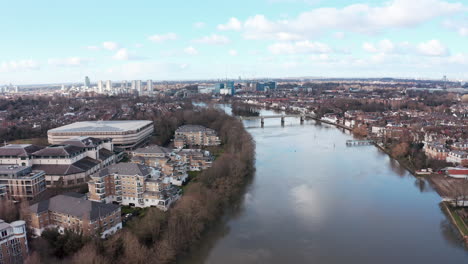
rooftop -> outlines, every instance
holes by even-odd
[[[30,206],[30,211],[34,213],[40,213],[46,211],[52,211],[63,214],[71,215],[82,219],[85,217],[94,220],[103,216],[108,215],[119,209],[120,205],[100,203],[87,200],[83,197],[81,198],[77,196],[67,194],[65,195],[58,195]]]
[[[139,148],[135,150],[134,149],[134,153],[141,154],[170,154],[172,151],[172,149],[167,148],[156,145],[151,145],[153,146],[148,146],[143,148]]]
[[[180,127],[176,130],[176,134],[178,132],[196,132],[215,131],[213,130],[200,125],[184,125]]]
[[[141,128],[147,125],[152,124],[152,121],[144,120],[121,120],[117,121],[89,121],[77,122],[67,125],[49,130],[48,133],[61,132],[118,132],[133,131]]]
[[[134,175],[143,176],[149,175],[151,172],[149,167],[145,165],[134,163],[118,163],[107,167],[98,172],[93,175],[93,177],[102,177],[107,175],[116,173],[117,174],[121,175],[134,176]]]

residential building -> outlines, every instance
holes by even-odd
[[[118,121],[90,121],[78,122],[52,129],[48,131],[48,140],[50,144],[59,144],[71,138],[83,136],[98,138],[102,139],[111,138],[115,147],[125,150],[130,150],[147,143],[154,131],[153,122],[145,120],[122,120]]]
[[[29,225],[32,229],[35,235],[40,236],[45,229],[52,228],[57,228],[60,233],[63,233],[66,228],[76,232],[81,232],[86,235],[98,235],[103,238],[110,236],[122,228],[120,206],[115,204],[107,204],[86,200],[85,195],[74,193],[66,193],[68,194],[58,195],[30,206],[30,214]]]
[[[44,148],[42,147],[30,144],[10,144],[0,148],[0,164],[14,165],[27,166],[33,166],[33,153]]]
[[[88,183],[89,189],[89,200],[107,203],[115,202],[123,205],[127,205],[139,207],[147,207],[152,206],[157,207],[163,210],[167,210],[173,201],[178,199],[180,194],[178,189],[171,187],[170,180],[160,176],[158,171],[148,166],[134,163],[117,163],[92,175],[91,179]]]
[[[441,160],[446,160],[449,152],[451,151],[444,146],[440,144],[430,144],[430,143],[425,145],[424,150],[427,156],[432,159]]]
[[[147,92],[148,94],[152,94],[153,92],[153,81],[151,80],[147,80]]]
[[[8,145],[0,148],[0,164],[28,166],[32,166],[32,170],[40,170],[45,172],[46,186],[66,185],[64,186],[80,184],[85,182],[86,177],[100,169],[114,163],[116,159],[113,150],[113,144],[111,139],[102,139],[87,137],[78,137],[65,140],[59,145],[52,145],[45,148],[37,147],[33,145]]]
[[[140,148],[135,150],[132,154],[132,162],[135,163],[143,164],[157,168],[166,176],[170,178],[171,184],[175,185],[180,186],[186,181],[188,177],[187,170],[187,161],[183,160],[181,156],[177,154],[178,150],[174,150],[162,147],[156,145],[152,145],[144,148]]]
[[[446,161],[452,163],[459,165],[468,165],[468,153],[464,151],[457,150],[453,150],[449,152],[447,156]]]
[[[192,171],[200,171],[208,168],[212,166],[213,158],[210,154],[209,151],[205,151],[200,149],[182,149],[176,153],[178,154],[176,155],[180,156],[182,162],[186,163],[188,166],[187,170]]]
[[[0,263],[5,264],[12,264],[23,263],[26,258],[28,254],[28,247],[26,229],[26,222],[21,220],[10,223],[4,222],[6,221],[0,219]]]
[[[25,199],[30,200],[34,199],[37,195],[41,194],[46,188],[46,184],[45,175],[44,171],[33,171],[30,166],[6,165],[0,165],[0,186],[5,186],[5,194],[8,198],[12,199],[17,200]]]
[[[160,163],[161,160],[166,160],[170,157],[173,152],[173,150],[168,148],[166,148],[156,145],[152,145],[143,148],[139,148],[132,151],[132,158],[139,159],[144,161],[143,163],[149,166],[153,166],[156,167],[161,164]]]
[[[468,151],[468,141],[463,141],[461,142],[454,142],[451,147],[452,149],[457,150]]]
[[[197,125],[185,125],[180,127],[175,131],[175,135],[174,146],[177,148],[182,148],[186,145],[207,146],[215,146],[220,145],[220,140],[216,132],[212,129],[207,128],[203,126]]]
[[[113,88],[112,84],[112,81],[111,80],[107,80],[106,83],[106,90],[108,91],[112,91],[112,86]]]

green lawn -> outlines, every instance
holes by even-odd
[[[147,208],[142,208],[126,206],[122,206],[121,209],[121,214],[124,215],[130,213],[134,215],[135,216],[141,217],[144,216],[145,212],[146,212]]]
[[[468,235],[468,230],[465,222],[464,221],[458,214],[455,210],[451,210],[453,216],[455,220],[457,225],[461,230],[465,236]]]

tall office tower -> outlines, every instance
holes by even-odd
[[[135,90],[136,88],[136,82],[137,81],[133,80],[131,82],[131,90]]]
[[[147,80],[147,92],[148,94],[152,94],[153,92],[153,84],[152,80]]]
[[[100,80],[98,82],[97,88],[97,92],[99,93],[103,93],[103,82],[104,81]]]
[[[90,80],[88,76],[87,77],[86,75],[84,84],[86,87],[90,87],[91,85]]]
[[[106,89],[107,91],[111,91],[112,89],[112,84],[111,80],[107,80],[106,83]]]
[[[136,83],[136,89],[140,95],[141,95],[143,91],[142,92],[141,80],[137,80],[135,81]]]

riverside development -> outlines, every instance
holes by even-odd
[[[80,264],[85,257],[99,263],[147,263],[149,258],[156,263],[344,263],[420,263],[461,262],[468,257],[465,246],[468,186],[466,179],[467,102],[464,88],[456,88],[458,83],[449,83],[446,88],[434,91],[414,89],[411,85],[439,86],[438,82],[332,80],[302,82],[298,81],[272,82],[265,86],[243,82],[235,83],[230,94],[221,94],[201,83],[202,94],[192,86],[180,84],[171,91],[163,90],[149,96],[124,95],[103,97],[99,94],[83,97],[78,93],[66,100],[54,93],[31,97],[26,94],[11,94],[0,103],[6,110],[4,133],[6,144],[0,148],[0,162],[4,171],[0,217],[8,224],[23,219],[33,235],[20,256],[44,262],[68,261]],[[36,115],[46,114],[51,122],[35,125]],[[54,110],[45,113],[44,105]],[[29,105],[34,106],[35,114],[31,113]]]

